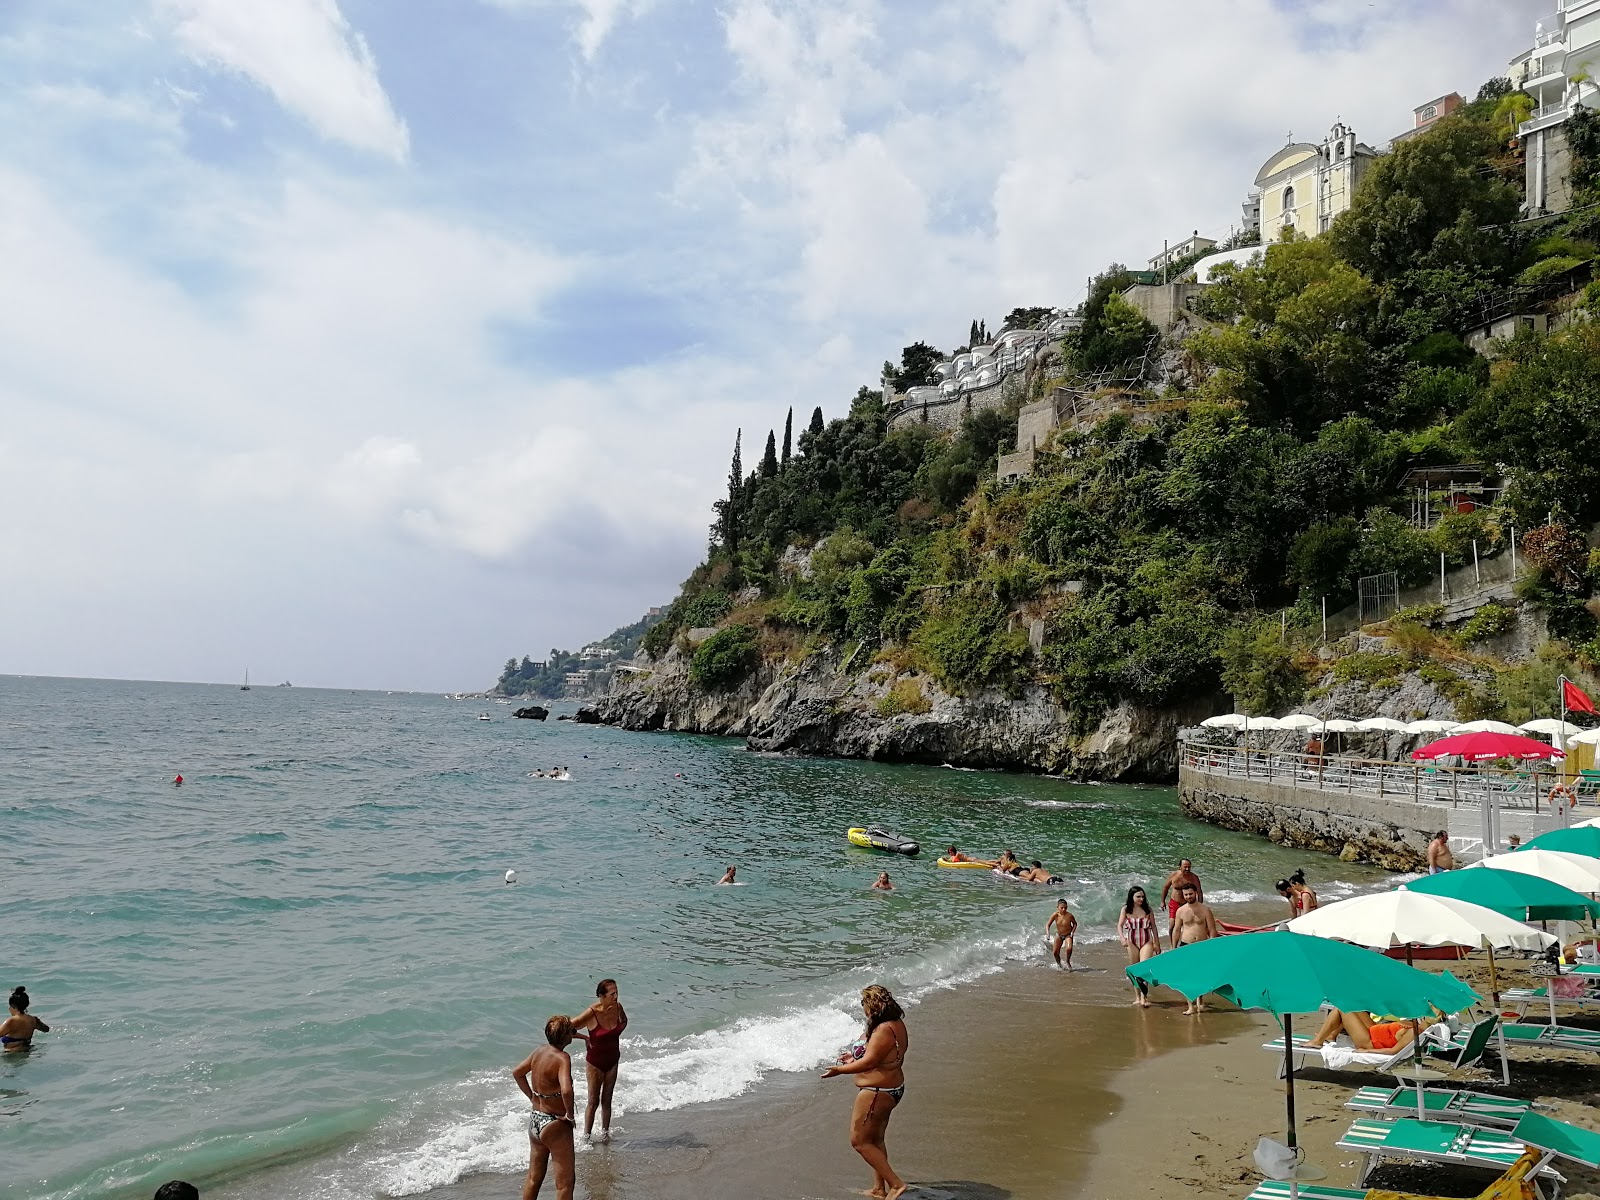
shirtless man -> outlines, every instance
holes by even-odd
[[[1063,966],[1062,951],[1066,952],[1065,968],[1071,971],[1071,958],[1074,944],[1073,937],[1077,923],[1076,916],[1069,911],[1067,899],[1060,899],[1046,926],[1047,934],[1053,933],[1052,952],[1057,967]]]
[[[1175,914],[1171,935],[1172,949],[1176,949],[1183,945],[1192,944],[1220,936],[1220,930],[1214,913],[1200,898],[1198,889],[1191,885],[1183,885],[1180,890],[1179,896],[1181,903]],[[1205,1010],[1201,999],[1197,998],[1189,1003],[1183,1015],[1194,1015]]]
[[[729,866],[726,871],[723,877],[718,881],[719,885],[730,885],[735,883],[736,866]]]
[[[517,1086],[534,1106],[529,1118],[530,1160],[521,1195],[523,1200],[536,1200],[552,1158],[555,1163],[556,1200],[573,1200],[575,1170],[574,1151],[575,1102],[570,1056],[566,1049],[575,1036],[571,1017],[560,1015],[550,1017],[544,1027],[548,1045],[534,1051],[511,1071]]]
[[[1197,899],[1203,899],[1203,889],[1200,878],[1193,872],[1191,860],[1186,858],[1181,860],[1178,869],[1169,874],[1163,884],[1159,904],[1166,906],[1169,914],[1169,931],[1175,921],[1178,909],[1182,903],[1181,892],[1184,887],[1193,887],[1197,894]]]
[[[1052,874],[1049,870],[1043,867],[1040,860],[1032,860],[1030,867],[1022,871],[1017,877],[1022,880],[1037,883],[1044,883],[1061,882],[1060,877]]]
[[[1439,830],[1427,846],[1427,859],[1430,875],[1454,869],[1456,864],[1449,847],[1449,837],[1447,831]]]

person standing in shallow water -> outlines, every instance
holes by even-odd
[[[45,1022],[27,1012],[31,1002],[25,987],[17,986],[10,995],[9,1002],[10,1015],[0,1024],[0,1050],[11,1052],[26,1050],[31,1046],[35,1032],[49,1032],[50,1028]]]
[[[1065,968],[1071,970],[1071,958],[1074,946],[1073,937],[1077,923],[1076,917],[1069,911],[1068,902],[1065,898],[1058,900],[1056,909],[1046,923],[1047,934],[1053,935],[1052,952],[1057,967],[1063,966],[1062,951],[1066,953]]]
[[[552,1159],[554,1163],[557,1200],[572,1200],[574,1192],[575,1152],[573,1133],[575,1105],[570,1056],[566,1049],[575,1036],[571,1019],[563,1014],[550,1017],[544,1026],[547,1045],[536,1050],[514,1068],[512,1074],[518,1088],[534,1105],[529,1117],[530,1159],[521,1195],[523,1200],[536,1200]]]
[[[1162,950],[1154,912],[1149,905],[1145,889],[1136,886],[1129,889],[1123,910],[1118,919],[1118,937],[1126,949],[1129,965],[1135,965],[1155,956]],[[1149,1008],[1148,985],[1141,980],[1135,980],[1137,994],[1134,1005]]]
[[[843,1075],[857,1075],[857,1093],[853,1104],[850,1131],[851,1146],[874,1171],[874,1185],[865,1195],[883,1200],[897,1200],[909,1187],[890,1165],[886,1148],[886,1133],[890,1118],[905,1094],[904,1058],[910,1044],[902,1010],[886,987],[873,984],[862,991],[862,1009],[867,1021],[863,1040],[841,1055],[838,1064],[822,1072],[822,1079]]]
[[[587,1091],[585,1137],[590,1138],[597,1108],[601,1114],[602,1137],[609,1138],[612,1112],[612,1099],[617,1079],[620,1059],[620,1036],[627,1026],[628,1018],[618,998],[618,989],[615,979],[606,978],[596,986],[597,1000],[572,1020],[574,1031],[587,1043],[586,1063]]]

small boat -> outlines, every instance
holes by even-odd
[[[1389,946],[1382,951],[1386,956],[1403,961],[1458,961],[1466,959],[1468,955],[1468,948],[1463,946],[1401,946]]]
[[[916,841],[875,826],[853,827],[847,830],[847,836],[851,843],[860,847],[913,856],[920,852],[920,846]]]
[[[245,669],[244,681],[240,689],[242,691],[250,691],[251,687],[249,682],[248,669]]]
[[[480,713],[477,718],[480,721],[489,721],[492,719],[488,713]]]

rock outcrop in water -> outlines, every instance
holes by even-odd
[[[549,710],[540,706],[527,706],[516,710],[512,713],[515,718],[528,719],[542,721],[546,720],[549,714]]]
[[[643,671],[625,673],[597,705],[599,720],[630,730],[663,730],[745,737],[751,750],[1041,771],[1102,780],[1171,781],[1176,775],[1176,730],[1218,710],[1218,696],[1200,696],[1181,708],[1155,709],[1124,702],[1109,711],[1094,728],[1074,734],[1066,711],[1043,686],[1028,686],[1016,697],[991,689],[960,697],[947,694],[926,676],[898,676],[882,664],[854,673],[843,670],[837,653],[821,650],[798,662],[766,661],[736,691],[707,693],[690,682],[688,660],[674,648]]]

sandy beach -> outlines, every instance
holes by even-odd
[[[1083,945],[1072,974],[1042,966],[1014,967],[963,988],[936,993],[910,1011],[909,1091],[890,1128],[891,1160],[928,1200],[1164,1200],[1175,1195],[1242,1198],[1258,1180],[1250,1156],[1259,1135],[1283,1136],[1284,1102],[1273,1059],[1260,1048],[1277,1027],[1263,1015],[1214,1010],[1194,1019],[1182,1016],[1182,1001],[1158,988],[1149,1011],[1130,1006],[1119,946]],[[578,1196],[593,1200],[720,1200],[753,1195],[789,1200],[846,1196],[868,1184],[866,1170],[847,1145],[849,1082],[783,1074],[736,1099],[664,1113],[631,1115],[621,1122],[613,1143],[580,1153]],[[1510,1088],[1500,1088],[1498,1072],[1480,1067],[1462,1072],[1450,1082],[1540,1100],[1559,1118],[1595,1129],[1600,1101],[1600,1073],[1579,1055],[1515,1050]],[[1307,1071],[1296,1083],[1300,1136],[1309,1160],[1328,1169],[1330,1185],[1353,1186],[1357,1159],[1333,1148],[1352,1116],[1341,1107],[1354,1088],[1385,1080],[1368,1074]],[[1375,1174],[1372,1184],[1470,1198],[1491,1178],[1487,1173],[1389,1165]],[[477,1176],[442,1193],[452,1200],[515,1196],[518,1176]],[[1600,1175],[1572,1170],[1565,1195],[1571,1200],[1600,1198]],[[1477,988],[1486,989],[1486,963],[1449,964]],[[1502,964],[1503,986],[1520,986],[1530,978],[1514,964]]]

